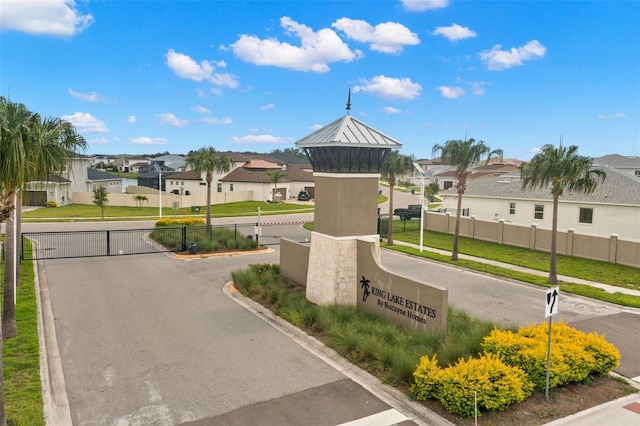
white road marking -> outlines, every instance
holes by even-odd
[[[401,413],[394,409],[390,409],[385,411],[366,417],[349,422],[338,425],[336,426],[387,426],[394,425],[400,422],[410,419]]]

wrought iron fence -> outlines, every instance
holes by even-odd
[[[208,234],[206,226],[161,227],[141,229],[113,230],[79,231],[37,232],[22,233],[21,238],[31,240],[33,244],[29,246],[22,244],[21,259],[28,260],[111,256],[171,252],[183,252],[204,249],[222,250],[227,249],[245,249],[255,244],[255,224],[212,225],[212,231]]]

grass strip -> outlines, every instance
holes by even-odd
[[[270,215],[292,213],[304,213],[313,211],[313,205],[279,203],[266,203],[258,201],[245,201],[240,202],[212,205],[212,218],[247,216],[256,216],[259,206],[262,215]],[[24,222],[60,220],[101,220],[101,212],[99,206],[91,205],[70,204],[69,205],[51,208],[42,208],[26,212],[22,214]],[[105,214],[105,220],[116,220],[147,219],[159,216],[159,209],[155,207],[135,207],[113,206],[106,205]],[[170,217],[174,215],[179,216],[191,216],[206,217],[206,207],[202,206],[199,213],[192,212],[190,207],[181,208],[176,210],[166,207],[162,209],[163,216]]]
[[[410,330],[387,321],[371,313],[348,306],[318,306],[307,301],[303,287],[294,283],[279,275],[279,265],[249,265],[249,268],[232,272],[232,278],[237,289],[244,295],[266,306],[277,315],[322,341],[346,359],[380,378],[383,382],[394,386],[410,384],[415,367],[423,355],[438,353],[439,362],[444,365],[454,364],[461,357],[475,356],[480,352],[483,338],[495,327],[493,323],[472,318],[464,311],[448,308],[448,332],[445,336],[426,330]]]
[[[23,426],[35,426],[44,425],[43,401],[40,374],[40,359],[37,320],[37,307],[35,287],[34,262],[27,261],[20,264],[20,283],[17,288],[16,299],[16,321],[18,332],[17,337],[3,341],[3,355],[4,381],[3,385],[5,409],[5,413],[8,425]],[[4,277],[4,265],[0,265],[0,277]]]
[[[545,287],[551,287],[547,282],[547,278],[522,272],[470,260],[466,259],[460,259],[457,261],[452,261],[450,256],[424,250],[421,252],[417,249],[412,247],[400,245],[388,246],[383,246],[385,248],[419,257],[425,258],[493,275],[525,282]],[[624,306],[631,307],[640,307],[640,297],[621,293],[620,292],[608,293],[603,289],[583,284],[567,283],[560,280],[559,284],[562,291]]]

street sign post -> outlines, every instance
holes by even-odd
[[[557,314],[559,310],[559,287],[557,286],[547,290],[545,297],[545,318],[548,318],[548,336],[547,359],[546,381],[545,392],[545,401],[549,402],[549,391],[550,369],[551,338],[552,328],[552,319],[553,315]]]

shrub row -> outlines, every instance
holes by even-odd
[[[549,387],[554,387],[570,383],[583,383],[593,376],[606,374],[619,365],[620,353],[614,345],[606,341],[603,336],[592,333],[587,334],[577,330],[562,322],[552,324],[552,334]],[[538,391],[544,390],[546,385],[546,367],[548,336],[548,324],[541,324],[521,328],[516,332],[499,330],[495,329],[484,339],[483,348],[485,352],[495,354],[501,358],[506,364],[520,367],[526,372]]]
[[[521,402],[532,394],[534,386],[528,379],[526,373],[520,368],[506,365],[498,356],[491,354],[483,354],[478,358],[460,359],[456,364],[443,369],[439,367],[436,354],[431,359],[427,356],[422,357],[414,373],[414,383],[411,389],[416,399],[423,400],[430,398],[438,399],[447,410],[454,414],[469,417],[474,415],[476,408],[480,411],[502,411],[512,404]]]
[[[500,411],[529,397],[533,391],[543,391],[546,386],[546,367],[548,336],[548,325],[541,324],[520,328],[517,332],[495,329],[485,337],[482,346],[484,351],[479,358],[460,359],[456,364],[445,368],[440,368],[436,355],[422,357],[413,374],[413,383],[411,390],[417,400],[438,399],[449,412],[463,416],[474,416],[476,401],[478,410]],[[619,365],[620,355],[616,347],[597,334],[581,332],[561,322],[552,325],[551,363],[549,387],[573,383],[584,383],[593,376],[606,374]]]
[[[158,227],[165,227],[180,226],[201,225],[205,223],[204,219],[200,218],[192,217],[188,217],[184,218],[164,218],[157,220],[155,226]]]

